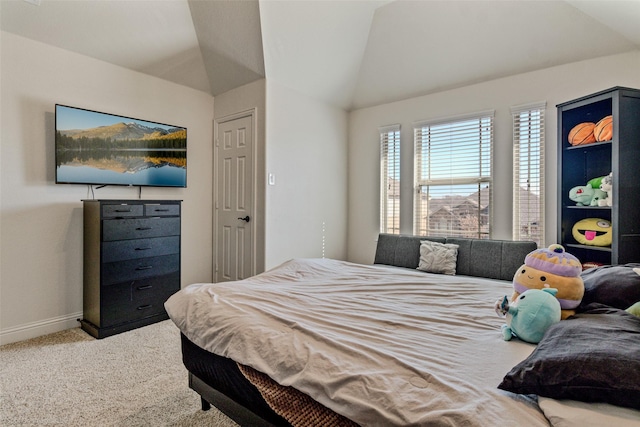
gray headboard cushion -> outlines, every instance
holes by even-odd
[[[378,238],[377,246],[374,263],[377,264],[383,264],[415,269],[418,265],[420,253],[420,240],[430,240],[445,244],[445,238],[423,237],[416,238],[416,236],[385,234],[380,234]]]
[[[421,240],[430,240],[442,243],[451,243],[459,245],[456,269],[456,274],[505,280],[511,281],[516,271],[524,262],[526,255],[537,248],[536,242],[530,242],[484,239],[459,238],[449,237],[445,238],[403,235],[381,234],[379,235],[374,263],[390,265],[414,269],[418,266]]]
[[[473,267],[472,262],[474,262],[474,259],[472,255],[472,248],[471,246],[472,242],[470,239],[462,238],[447,238],[447,243],[458,244],[458,254],[456,266],[456,275],[466,275],[471,276],[473,271]]]

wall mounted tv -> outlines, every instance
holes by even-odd
[[[146,186],[167,187],[186,187],[187,157],[187,128],[169,125],[56,104],[55,109],[55,133],[56,183],[65,184]]]

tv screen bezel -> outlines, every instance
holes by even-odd
[[[55,162],[55,184],[61,184],[99,186],[144,187],[169,188],[187,188],[188,176],[187,172],[188,158],[188,132],[187,127],[127,116],[99,111],[86,108],[72,106],[64,104],[56,103],[54,110],[54,140]],[[110,182],[107,180],[96,180],[78,181],[60,180],[59,177],[58,161],[59,153],[57,133],[58,133],[58,107],[62,107],[75,110],[83,111],[100,115],[113,117],[127,121],[141,122],[147,124],[173,128],[184,129],[185,133],[185,171],[184,184],[175,185],[165,184],[143,183],[126,183]]]

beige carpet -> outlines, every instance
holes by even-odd
[[[209,426],[231,427],[238,425],[214,408],[206,412],[200,410],[200,397],[188,387],[187,372],[181,361],[179,330],[169,320],[100,340],[93,338],[78,328],[72,329],[17,343],[0,346],[0,425],[5,427],[30,426],[180,426],[188,427]]]

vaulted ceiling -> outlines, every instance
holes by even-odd
[[[216,95],[263,77],[347,110],[365,107],[586,59],[640,50],[640,0],[621,1],[611,0],[536,1],[374,0],[127,0],[1,0],[0,16],[2,30]]]

